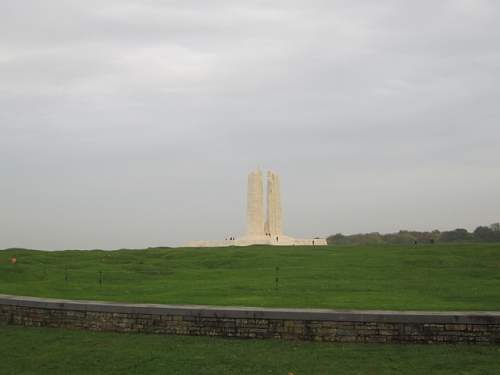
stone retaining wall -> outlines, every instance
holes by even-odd
[[[281,309],[137,304],[47,299],[0,295],[0,324],[31,326],[56,327],[104,331],[149,333],[200,336],[215,336],[264,339],[269,338],[318,341],[372,343],[467,343],[500,344],[500,312],[404,312],[382,311],[345,311],[314,309]]]

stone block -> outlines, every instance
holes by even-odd
[[[467,325],[465,324],[446,324],[445,326],[445,330],[450,331],[464,331],[467,329]]]

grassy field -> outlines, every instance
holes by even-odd
[[[237,340],[197,337],[138,335],[40,328],[0,327],[0,345],[3,349],[0,364],[0,374],[97,374],[252,374],[287,374],[291,372],[295,375],[315,374],[378,374],[500,374],[500,348],[495,346],[477,346],[443,345],[439,346],[338,344],[251,340]]]
[[[244,248],[200,249],[163,249],[107,251],[79,251],[47,252],[20,250],[0,250],[0,293],[48,297],[156,303],[228,305],[283,307],[304,307],[417,310],[500,310],[500,244],[445,244],[409,246],[386,245],[374,246],[294,247],[285,248],[260,246]],[[15,254],[19,262],[15,265],[10,264],[10,259]]]

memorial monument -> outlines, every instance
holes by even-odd
[[[296,239],[283,234],[283,216],[281,198],[280,179],[277,174],[271,171],[267,171],[267,192],[266,199],[264,199],[264,189],[262,172],[259,170],[255,170],[248,175],[247,206],[247,222],[245,235],[238,238],[231,237],[222,241],[193,241],[185,245],[191,247],[207,247],[230,246],[246,246],[258,244],[275,245],[309,245],[314,246],[327,244],[325,239],[318,238],[310,239]],[[266,201],[266,211],[264,208],[264,201]]]

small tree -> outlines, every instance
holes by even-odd
[[[327,238],[327,244],[345,244],[349,242],[347,238],[343,234],[339,233],[336,234],[328,237]]]
[[[475,229],[474,234],[474,238],[481,241],[489,241],[494,240],[494,233],[492,229],[488,227],[484,226],[480,226]]]
[[[496,222],[498,223],[494,223],[490,225],[490,229],[495,232],[500,232],[500,223]]]
[[[471,237],[470,233],[465,229],[461,228],[458,228],[452,231],[446,231],[442,232],[440,237],[440,241],[446,242],[457,241],[461,241],[470,239]]]

